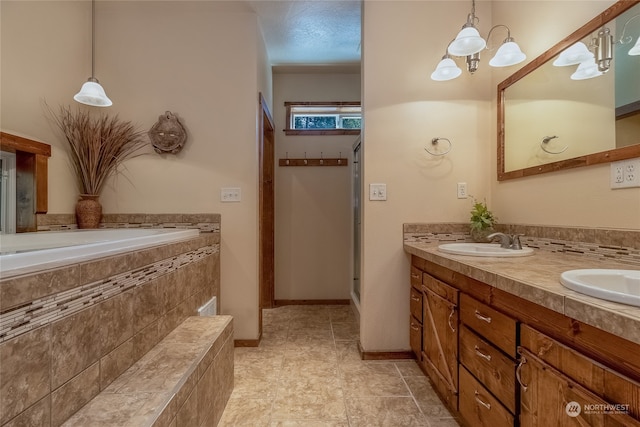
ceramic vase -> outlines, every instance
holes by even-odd
[[[80,194],[80,199],[76,205],[76,213],[77,227],[80,229],[87,229],[98,228],[101,219],[102,211],[102,206],[98,200],[99,196],[98,195]]]

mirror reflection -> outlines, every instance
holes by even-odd
[[[607,151],[640,144],[640,44],[640,3],[603,25],[589,29],[589,34],[577,40],[566,40],[567,48],[551,50],[546,61],[542,62],[513,83],[504,86],[502,103],[503,131],[503,174],[556,162],[569,165],[569,160]]]

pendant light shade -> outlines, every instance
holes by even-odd
[[[592,52],[591,53],[585,44],[581,42],[577,42],[561,52],[559,56],[553,63],[554,66],[563,66],[576,65],[589,60],[595,56]]]
[[[455,79],[461,75],[462,71],[451,58],[445,55],[439,63],[434,71],[431,75],[431,79],[435,81],[446,81]]]
[[[92,106],[101,107],[107,107],[112,105],[112,101],[107,96],[103,88],[94,76],[95,52],[95,0],[92,0],[92,30],[91,39],[92,43],[91,52],[91,77],[82,86],[79,92],[74,96],[74,100],[80,103]]]
[[[455,56],[468,56],[479,52],[486,47],[486,42],[480,35],[477,29],[472,25],[467,24],[462,29],[448,47],[448,53]]]
[[[95,78],[89,78],[89,80],[83,84],[80,91],[74,96],[74,100],[80,103],[92,106],[107,107],[112,105],[112,101],[107,96],[103,88]]]
[[[507,39],[500,47],[492,59],[490,60],[489,65],[495,67],[504,67],[514,65],[524,61],[526,58],[526,56],[521,50],[517,43],[511,39]]]
[[[592,58],[579,64],[577,70],[569,77],[573,80],[584,80],[600,76],[604,73],[599,70],[596,62],[594,56]]]
[[[638,39],[633,47],[629,50],[628,55],[635,56],[640,55],[640,37],[638,37]]]

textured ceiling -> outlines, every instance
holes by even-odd
[[[273,66],[302,65],[343,65],[360,63],[361,10],[361,0],[314,0],[310,1],[296,0],[258,0],[248,2],[259,17],[266,43],[270,61]]]

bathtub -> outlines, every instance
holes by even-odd
[[[192,238],[200,234],[198,229],[102,229],[100,230],[82,230],[51,232],[43,232],[8,234],[0,235],[0,276],[4,278],[77,263],[149,247]]]

